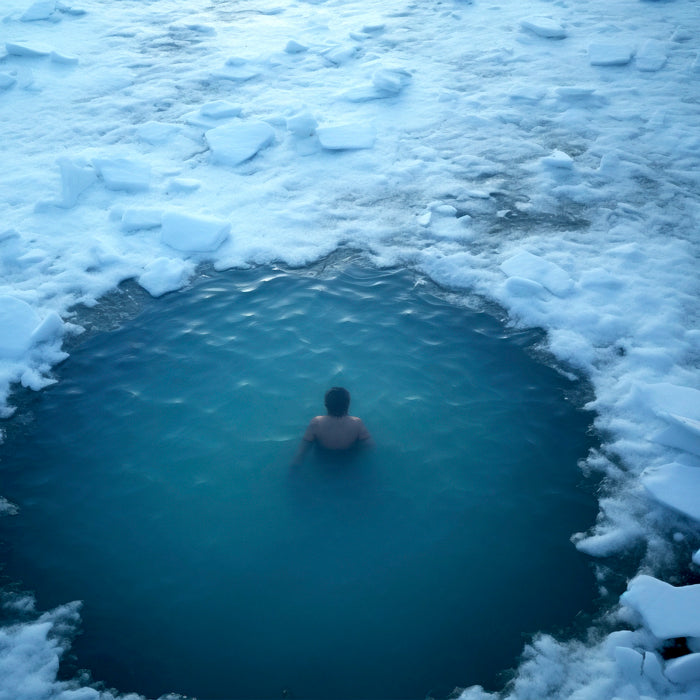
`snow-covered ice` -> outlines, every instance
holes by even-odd
[[[617,554],[628,552],[638,571],[622,601],[608,592],[588,642],[534,637],[504,697],[697,699],[700,690],[697,653],[665,662],[658,638],[681,633],[699,637],[697,584],[700,555],[700,395],[698,318],[700,185],[700,4],[630,0],[499,3],[334,0],[239,3],[235,16],[218,14],[228,2],[197,6],[180,0],[144,3],[67,2],[4,0],[0,12],[0,118],[5,166],[0,174],[4,216],[0,225],[0,414],[11,415],[13,388],[39,389],[53,381],[51,367],[65,358],[63,336],[75,332],[75,304],[93,305],[123,280],[135,279],[155,297],[183,287],[203,260],[220,269],[279,261],[304,266],[346,245],[379,266],[410,265],[448,288],[496,301],[515,324],[545,328],[548,349],[566,371],[580,373],[591,382],[601,448],[585,459],[584,469],[604,475],[598,521],[572,539],[580,551],[597,558],[602,592]],[[109,698],[109,694],[55,678],[63,630],[77,623],[78,607],[69,605],[0,631],[0,697]],[[463,691],[466,700],[494,697],[476,686]]]
[[[640,614],[652,633],[660,639],[670,639],[682,637],[700,637],[700,584],[676,587],[648,575],[640,575],[631,581],[627,591],[622,597],[623,604],[632,608]]]

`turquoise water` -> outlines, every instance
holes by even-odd
[[[19,413],[1,450],[1,492],[21,508],[18,517],[0,519],[5,577],[34,592],[41,608],[83,599],[83,633],[76,640],[66,669],[88,668],[108,685],[156,696],[169,690],[209,698],[376,698],[419,698],[469,684],[500,685],[499,673],[513,665],[529,633],[568,628],[580,610],[593,610],[594,582],[588,563],[570,544],[569,536],[595,521],[595,500],[581,485],[576,463],[591,447],[590,415],[576,409],[577,386],[526,352],[539,335],[506,329],[492,315],[454,305],[445,295],[407,271],[380,271],[351,266],[294,272],[267,268],[201,277],[189,290],[146,303],[134,320],[85,340],[59,370],[60,381]],[[313,453],[299,469],[289,464],[308,419],[322,411],[323,391],[339,383],[352,392],[351,413],[362,417],[378,444],[373,451],[332,461]]]

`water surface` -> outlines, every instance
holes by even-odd
[[[170,690],[208,698],[419,698],[476,683],[496,688],[499,673],[514,664],[528,634],[569,627],[579,611],[592,609],[593,574],[568,537],[594,522],[596,502],[581,486],[577,463],[590,448],[589,419],[573,402],[580,388],[527,352],[538,334],[506,329],[490,314],[461,306],[408,271],[348,268],[297,272],[266,268],[201,277],[190,289],[147,304],[135,319],[85,340],[59,370],[60,380],[19,416],[2,451],[2,492],[20,507],[20,516],[0,520],[7,577],[36,594],[41,608],[83,599],[83,634],[75,641],[73,663],[114,687],[155,696]],[[331,385],[346,385],[353,397],[351,412],[362,417],[378,444],[373,451],[331,461],[314,454],[297,470],[289,464],[308,419],[322,411],[323,392]]]

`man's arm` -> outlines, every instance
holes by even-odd
[[[292,461],[292,466],[299,466],[303,462],[306,455],[311,448],[312,442],[304,438],[302,438],[296,453]]]
[[[310,422],[303,436],[296,453],[292,461],[292,466],[297,466],[302,463],[312,444],[315,439],[315,425],[316,417],[310,421]]]

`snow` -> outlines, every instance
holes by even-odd
[[[19,386],[39,389],[53,381],[51,368],[66,357],[61,345],[78,303],[93,304],[124,280],[135,279],[155,297],[183,287],[203,260],[223,269],[279,261],[302,267],[344,246],[362,252],[373,264],[410,266],[456,292],[480,295],[501,306],[515,325],[545,328],[547,348],[566,371],[586,376],[594,393],[589,405],[603,444],[585,459],[584,468],[604,475],[598,521],[573,538],[578,550],[610,562],[626,552],[644,574],[632,580],[619,615],[613,599],[603,619],[629,627],[625,638],[594,628],[587,643],[537,636],[527,648],[507,697],[697,698],[700,690],[695,656],[664,662],[654,634],[678,632],[697,622],[698,601],[693,586],[675,588],[660,580],[673,570],[682,581],[699,562],[700,401],[698,302],[699,141],[700,5],[633,0],[500,3],[327,0],[267,3],[224,22],[213,5],[193,8],[183,0],[130,4],[126,13],[119,3],[4,0],[0,12],[4,52],[0,52],[0,120],[3,125],[3,220],[0,229],[0,416],[12,414],[11,391]],[[0,630],[0,698],[97,698],[96,691],[55,680],[62,633],[78,612],[58,610]],[[472,687],[463,697],[482,700],[493,695]]]

